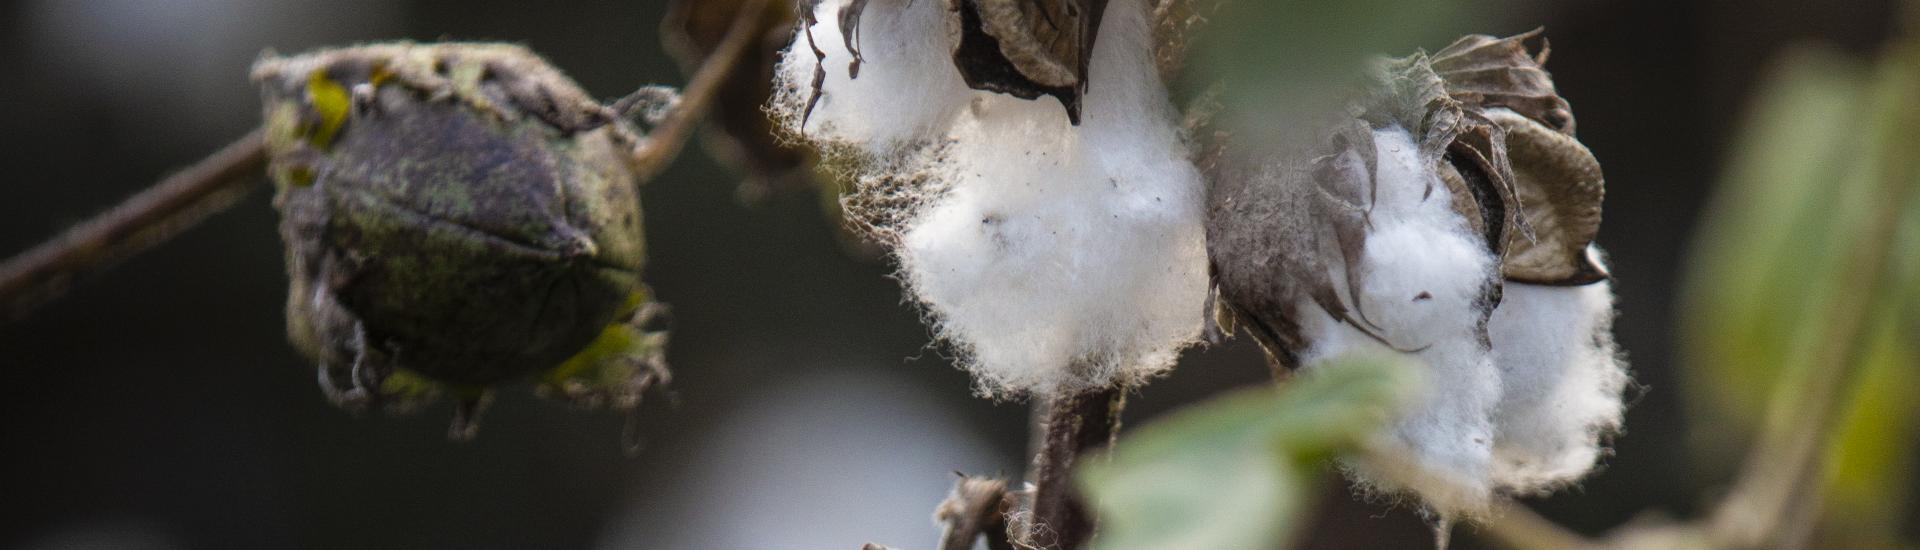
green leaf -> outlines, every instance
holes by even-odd
[[[1824,289],[1831,287],[1842,259],[1837,224],[1842,189],[1868,183],[1835,169],[1852,163],[1858,147],[1864,72],[1858,63],[1824,50],[1802,50],[1785,57],[1761,97],[1736,145],[1726,173],[1694,246],[1692,266],[1682,291],[1693,386],[1714,409],[1703,412],[1737,422],[1758,417],[1788,359],[1817,332]]]
[[[1345,360],[1315,369],[1282,386],[1242,390],[1179,411],[1124,436],[1110,453],[1084,459],[1077,479],[1102,518],[1095,547],[1105,550],[1157,549],[1277,548],[1284,546],[1300,523],[1320,474],[1333,456],[1353,447],[1384,424],[1394,408],[1418,386],[1414,369],[1390,360]]]
[[[1920,377],[1915,368],[1920,346],[1912,337],[1920,295],[1920,201],[1903,205],[1903,228],[1893,243],[1866,242],[1867,219],[1884,201],[1884,184],[1920,147],[1913,128],[1902,128],[1918,76],[1910,53],[1890,55],[1873,65],[1821,50],[1803,49],[1785,57],[1760,95],[1739,138],[1697,241],[1682,292],[1688,382],[1699,424],[1724,428],[1700,431],[1701,465],[1716,471],[1748,449],[1744,438],[1760,432],[1792,429],[1796,414],[1768,414],[1772,404],[1794,402],[1818,372],[1814,355],[1832,324],[1836,299],[1866,290],[1850,286],[1849,250],[1878,248],[1892,260],[1888,280],[1859,343],[1863,350],[1827,454],[1831,468],[1826,491],[1828,538],[1824,543],[1850,546],[1896,532],[1905,507],[1913,457],[1907,444],[1915,436],[1920,403],[1903,395]]]

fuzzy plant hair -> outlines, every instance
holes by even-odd
[[[1298,144],[1237,143],[1229,132],[1202,132],[1218,138],[1200,154],[1210,179],[1206,228],[1211,272],[1223,326],[1246,328],[1280,368],[1315,368],[1352,353],[1414,358],[1428,370],[1426,391],[1372,447],[1377,452],[1347,461],[1346,469],[1362,485],[1380,493],[1410,496],[1441,517],[1475,517],[1485,512],[1493,494],[1536,494],[1574,483],[1594,468],[1606,438],[1619,429],[1626,375],[1611,337],[1612,297],[1598,251],[1591,245],[1599,223],[1602,177],[1592,155],[1572,137],[1572,113],[1525,42],[1532,33],[1506,38],[1469,36],[1438,52],[1380,61],[1346,108]]]

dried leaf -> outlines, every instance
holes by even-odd
[[[1568,102],[1557,94],[1549,74],[1542,68],[1548,52],[1530,53],[1524,42],[1541,34],[1538,29],[1504,39],[1478,34],[1462,38],[1433,56],[1432,67],[1444,81],[1448,94],[1502,130],[1503,147],[1487,147],[1482,150],[1505,149],[1506,159],[1487,158],[1493,166],[1510,165],[1512,196],[1503,199],[1510,214],[1517,213],[1519,233],[1506,232],[1502,274],[1509,280],[1548,285],[1583,285],[1607,279],[1606,271],[1589,257],[1586,250],[1598,233],[1605,182],[1596,158],[1572,136],[1575,123]],[[1483,209],[1493,205],[1483,201]]]
[[[1510,112],[1494,111],[1488,115],[1507,129],[1507,153],[1511,161],[1519,208],[1531,233],[1530,238],[1514,238],[1505,257],[1502,270],[1507,279],[1525,283],[1556,285],[1583,285],[1605,280],[1609,275],[1588,254],[1587,249],[1597,235],[1602,215],[1604,180],[1598,162],[1589,150],[1572,137]]]
[[[1463,103],[1488,107],[1504,107],[1568,135],[1574,134],[1575,122],[1568,102],[1557,94],[1550,76],[1543,67],[1550,50],[1545,44],[1538,54],[1529,53],[1525,41],[1541,35],[1544,29],[1537,29],[1504,39],[1483,35],[1466,36],[1433,55],[1432,67],[1445,80],[1450,95]]]
[[[1108,0],[948,0],[950,8],[956,14],[948,30],[961,38],[953,56],[955,65],[970,88],[1008,94],[1025,99],[1035,99],[1043,95],[1054,96],[1064,105],[1073,124],[1080,121],[1081,98],[1086,91],[1088,69],[1101,19]]]

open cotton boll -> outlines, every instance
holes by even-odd
[[[1110,4],[1092,57],[1083,125],[1073,127],[1056,99],[1026,100],[983,92],[954,126],[928,173],[946,189],[907,221],[898,253],[905,282],[934,319],[940,336],[953,343],[985,392],[1001,395],[1050,394],[1137,383],[1170,368],[1179,350],[1199,336],[1207,283],[1201,202],[1202,184],[1176,134],[1175,117],[1153,65],[1144,5],[1137,0],[1122,0]]]
[[[851,67],[857,55],[849,51],[839,15],[848,0],[823,0],[813,7],[814,25],[799,30],[776,68],[774,96],[769,109],[785,132],[817,141],[852,144],[872,154],[888,154],[895,148],[929,140],[944,133],[952,120],[974,95],[951,62],[956,40],[947,30],[946,2],[939,0],[896,0],[865,3],[853,42],[860,60],[857,76]],[[815,70],[824,68],[824,77],[815,103]],[[825,56],[816,58],[815,48]]]
[[[1412,356],[1427,367],[1426,388],[1374,447],[1390,459],[1357,458],[1348,467],[1362,482],[1389,493],[1411,492],[1442,516],[1476,515],[1485,510],[1491,491],[1491,459],[1494,437],[1493,415],[1503,388],[1484,335],[1488,292],[1495,282],[1496,262],[1481,238],[1473,234],[1467,221],[1452,208],[1449,190],[1423,158],[1408,131],[1396,126],[1373,132],[1377,155],[1376,192],[1359,269],[1358,312],[1391,347],[1332,316],[1309,300],[1297,306],[1310,347],[1302,358],[1309,368],[1348,353],[1398,353]]]
[[[1507,284],[1501,305],[1493,312],[1489,327],[1497,361],[1503,373],[1504,397],[1497,417],[1494,482],[1504,490],[1521,494],[1544,492],[1572,483],[1589,472],[1602,452],[1602,440],[1620,429],[1623,410],[1621,396],[1629,377],[1619,360],[1611,335],[1613,299],[1609,284],[1603,282],[1573,287]]]

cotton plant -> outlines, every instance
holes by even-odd
[[[986,3],[829,0],[815,4],[779,65],[771,111],[787,135],[813,144],[851,188],[842,202],[854,223],[893,251],[903,283],[986,395],[1056,400],[1139,384],[1170,368],[1180,350],[1197,340],[1210,295],[1229,327],[1245,327],[1284,367],[1312,369],[1355,354],[1412,357],[1430,373],[1425,390],[1399,419],[1344,465],[1358,482],[1382,494],[1411,495],[1438,518],[1483,516],[1495,494],[1538,494],[1573,483],[1591,470],[1619,425],[1626,376],[1610,337],[1612,298],[1595,238],[1602,188],[1599,166],[1573,136],[1572,112],[1523,40],[1471,36],[1437,53],[1379,62],[1368,85],[1304,144],[1238,143],[1225,131],[1184,132],[1155,62],[1165,60],[1146,2],[1117,1],[1096,12],[1080,79],[1045,81],[1046,74],[1071,74],[1072,62],[1039,67],[1016,47],[1002,46],[1001,72],[978,71],[974,38],[1006,32],[982,21]],[[1011,87],[981,82],[981,74],[1010,74],[1027,79]]]
[[[776,70],[776,90],[769,109],[787,135],[811,143],[851,187],[842,204],[852,223],[890,250],[907,291],[986,397],[1033,400],[1041,418],[1033,468],[1004,535],[1032,548],[1077,548],[1093,532],[1092,520],[1069,480],[1078,453],[1107,444],[1115,430],[1125,391],[1171,369],[1180,350],[1196,342],[1203,326],[1207,288],[1202,178],[1193,166],[1157,65],[1148,0],[1049,2],[906,0],[827,0],[814,5]],[[972,529],[949,529],[951,541],[970,540]]]
[[[814,143],[853,185],[845,205],[855,222],[892,249],[904,284],[985,394],[1001,397],[1046,397],[1137,385],[1170,368],[1179,350],[1194,342],[1201,329],[1207,285],[1202,223],[1203,184],[1179,136],[1178,119],[1157,72],[1146,1],[1116,0],[1088,19],[1099,29],[1076,85],[1072,61],[1049,65],[1009,52],[1013,68],[1036,75],[1030,94],[987,83],[970,74],[970,24],[995,33],[994,21],[943,1],[874,0],[867,2],[830,0],[818,3],[777,70],[778,83],[771,109],[788,134]],[[1048,76],[1068,79],[1064,86],[1047,84]]]
[[[1243,328],[1261,343],[1279,368],[1312,370],[1356,354],[1413,358],[1427,370],[1427,385],[1394,423],[1342,466],[1360,485],[1378,494],[1412,497],[1437,519],[1485,517],[1495,495],[1537,495],[1575,483],[1596,467],[1607,439],[1619,430],[1627,375],[1611,336],[1613,301],[1601,252],[1594,246],[1604,182],[1594,156],[1574,138],[1572,111],[1525,42],[1530,33],[1502,39],[1471,35],[1436,53],[1380,61],[1348,107],[1297,144],[1238,143],[1225,131],[1199,155],[1209,172],[1208,249],[1223,327]]]

